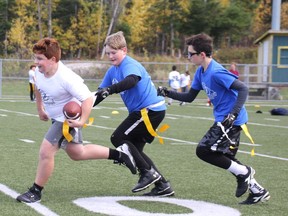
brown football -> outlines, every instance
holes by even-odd
[[[69,101],[71,102],[66,103],[63,108],[63,113],[66,119],[74,119],[72,120],[78,119],[81,115],[81,111],[82,111],[81,107],[78,103],[74,101]]]

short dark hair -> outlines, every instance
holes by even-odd
[[[174,71],[178,68],[174,65],[172,67],[173,72]]]
[[[204,33],[202,33],[200,34],[194,35],[186,39],[186,45],[190,45],[193,46],[194,50],[198,53],[204,52],[206,55],[206,56],[210,57],[212,55],[213,45],[213,39],[208,35]]]

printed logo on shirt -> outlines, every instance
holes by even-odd
[[[118,82],[119,81],[115,78],[112,79],[112,84],[117,84]]]
[[[39,91],[41,94],[42,99],[44,104],[49,105],[55,104],[55,102],[53,98],[52,98],[47,94],[40,89],[39,90]]]
[[[180,76],[172,76],[172,81],[175,82],[180,80],[179,77]]]
[[[212,100],[217,96],[217,93],[208,87],[206,86],[204,82],[202,82],[202,87],[203,89],[206,93],[209,99]]]

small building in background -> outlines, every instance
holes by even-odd
[[[281,22],[281,0],[273,0],[272,5],[271,28],[270,30],[266,32],[257,39],[255,40],[254,44],[258,45],[258,54],[257,71],[256,76],[253,77],[254,86],[249,85],[256,90],[256,95],[260,95],[267,99],[281,99],[280,90],[283,87],[288,87],[288,30],[281,30],[280,26]]]
[[[255,41],[254,43],[258,45],[258,65],[262,65],[260,74],[262,74],[262,80],[258,80],[258,82],[288,82],[288,31],[274,30],[269,30]]]

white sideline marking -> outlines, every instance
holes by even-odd
[[[190,144],[195,145],[199,143],[187,141],[173,138],[165,137],[161,137],[165,140],[171,140],[176,142],[180,142],[184,144]],[[261,154],[255,153],[255,156],[257,156],[269,158],[281,160],[287,161],[288,159],[288,158],[285,158],[273,156]],[[288,130],[288,126],[271,125],[254,123],[250,123],[248,124],[269,127],[283,128],[287,128]],[[102,129],[111,130],[115,130],[115,128],[108,127],[95,125],[91,125],[90,127],[100,128]],[[15,113],[20,113],[26,115],[33,116],[35,116],[39,117],[37,115],[33,115],[31,114],[18,112],[1,109],[0,110],[1,111]],[[199,119],[210,120],[214,121],[214,119],[210,118],[198,117],[184,116],[185,118],[192,118]],[[250,152],[240,151],[240,150],[237,152],[248,154],[250,154]],[[171,116],[184,117],[182,116],[184,115],[177,115],[167,114]],[[262,144],[257,144],[255,146],[261,145]],[[114,109],[116,108],[112,108],[110,109]],[[241,144],[245,144],[243,143],[241,142]],[[247,146],[247,143],[246,144]]]
[[[174,120],[179,119],[179,118],[167,116],[167,117],[165,118]]]
[[[161,137],[165,140],[172,140],[178,142],[177,144],[175,143],[171,143],[173,146],[173,144],[176,145],[196,145],[199,143],[186,141],[171,138],[165,137]],[[273,156],[263,154],[255,153],[255,156],[257,156],[269,158],[281,160],[288,161],[288,158],[285,158]],[[240,150],[238,150],[238,152],[246,154],[251,154],[251,152],[244,151]],[[246,142],[246,145],[255,146],[262,146],[259,144],[247,144]],[[244,144],[242,143],[242,141],[240,145]]]
[[[185,118],[196,119],[205,120],[209,120],[214,121],[214,118],[199,117],[193,116],[180,115],[172,114],[167,114],[167,116],[175,116],[181,118],[179,117]],[[282,128],[287,128],[288,130],[288,126],[282,126],[276,125],[264,124],[249,122],[248,121],[248,125],[254,125],[267,127]]]
[[[175,119],[176,117],[179,118],[185,118],[196,119],[205,120],[209,120],[214,121],[214,118],[201,117],[197,116],[198,117],[194,116],[180,115],[174,114],[166,114],[166,116],[169,116],[171,117],[169,118],[173,118],[173,115]],[[166,118],[168,117],[164,117]]]
[[[42,205],[39,203],[22,203],[25,204],[33,209],[37,212],[44,216],[59,216],[59,215],[55,213],[46,207]],[[1,191],[5,194],[15,199],[19,194],[15,191],[0,183],[0,191]],[[21,205],[20,202],[19,205]],[[16,203],[16,200],[15,201]]]
[[[280,119],[276,119],[268,118],[264,118],[264,120],[273,121],[280,121]]]
[[[32,114],[21,112],[14,111],[2,109],[0,109],[0,111],[14,113],[22,115],[31,116],[38,117],[38,115]]]
[[[93,127],[98,128],[109,130],[115,130],[115,128],[108,127],[104,126],[94,125],[89,125],[89,127]]]
[[[102,118],[108,119],[112,117],[109,116],[99,116]]]
[[[182,140],[173,138],[166,137],[160,136],[165,140],[169,140],[174,141],[180,143],[184,144],[182,145],[188,144],[193,145],[197,145],[198,143],[199,142],[194,142]],[[288,161],[288,158],[285,158],[273,156],[261,154],[255,153],[255,156],[264,157],[268,158],[281,160]],[[93,125],[89,126],[92,127],[104,129],[111,130],[115,130],[115,128],[106,127],[102,126]],[[251,154],[250,152],[242,151],[238,150],[238,152],[247,154]],[[252,146],[253,146],[253,144],[247,143],[242,143],[241,141],[241,144]],[[261,146],[261,144],[255,144],[255,146]]]
[[[169,140],[176,141],[176,142],[169,143],[172,145],[185,145],[189,144],[193,145],[197,145],[199,143],[187,141],[171,138],[167,137],[161,137],[165,140]],[[263,146],[260,144],[253,144],[244,142],[240,142],[241,145],[254,146]]]
[[[28,143],[35,143],[35,141],[27,139],[18,139],[21,141]]]
[[[254,125],[268,127],[281,128],[285,128],[286,129],[287,128],[288,130],[288,126],[273,125],[264,124],[256,123],[252,123],[254,122],[248,124],[250,125]]]
[[[269,158],[281,160],[286,161],[288,161],[288,158],[285,158],[273,156],[263,154],[255,153],[255,156],[259,156]],[[237,151],[245,154],[249,154],[250,156],[251,152],[249,152],[240,150]]]

